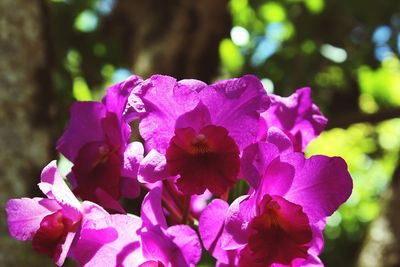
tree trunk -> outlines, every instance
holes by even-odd
[[[113,14],[112,21],[116,22],[121,27],[128,27],[124,36],[128,47],[127,51],[133,63],[132,69],[135,74],[147,77],[155,73],[171,75],[179,79],[188,78],[194,78],[209,82],[218,75],[219,60],[218,51],[220,40],[229,35],[231,23],[227,0],[165,0],[161,1],[155,0],[119,0]]]
[[[359,257],[357,267],[400,267],[400,159],[398,165],[394,173],[391,184],[384,196],[382,204],[382,210],[380,216],[373,221],[368,232],[365,242]]]
[[[8,235],[6,217],[4,210],[7,199],[31,196],[39,180],[40,171],[51,158],[52,145],[50,112],[51,88],[48,58],[48,46],[46,40],[47,29],[45,29],[46,11],[44,1],[40,0],[0,0],[0,119],[1,123],[0,132],[0,202],[1,206],[0,237],[0,266],[53,266],[45,256],[34,253],[29,242],[22,242],[14,240]]]

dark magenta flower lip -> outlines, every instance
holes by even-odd
[[[175,134],[171,141],[166,153],[167,164],[166,167],[172,177],[178,175],[180,177],[177,181],[177,185],[180,190],[186,194],[203,194],[206,189],[216,195],[222,195],[236,183],[240,165],[239,150],[233,139],[228,136],[228,131],[220,126],[208,125],[200,129],[198,133],[192,128],[180,128],[176,129]]]
[[[63,216],[62,212],[60,210],[55,212],[44,217],[40,223],[40,227],[34,235],[32,241],[33,249],[39,253],[46,254],[52,258],[61,253],[61,248],[60,244],[65,242],[66,237],[68,232],[72,230],[73,226],[73,222],[69,219]]]
[[[248,243],[240,253],[239,262],[239,266],[251,266],[259,264],[263,266],[269,266],[274,263],[286,265],[290,265],[294,259],[308,259],[308,251],[311,245],[312,237],[313,233],[307,215],[302,211],[302,207],[288,201],[280,196],[275,196],[265,195],[259,205],[260,210],[257,215],[250,220],[248,227],[249,230]]]

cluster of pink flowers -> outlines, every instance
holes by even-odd
[[[327,120],[312,102],[310,88],[300,89],[287,98],[266,93],[258,78],[249,75],[208,85],[198,80],[177,80],[168,76],[155,75],[146,80],[133,76],[122,82],[109,88],[101,102],[76,102],[71,109],[71,117],[66,129],[57,143],[57,151],[74,164],[67,177],[71,190],[59,172],[55,160],[44,168],[39,186],[47,198],[26,198],[9,200],[6,206],[10,234],[17,240],[31,240],[34,251],[48,255],[60,267],[68,256],[83,266],[170,266],[174,267],[197,266],[205,249],[216,259],[216,266],[293,266],[324,266],[318,257],[323,247],[323,231],[326,219],[351,195],[352,181],[345,162],[339,157],[316,156],[305,158],[304,149],[325,127]],[[142,191],[147,193],[142,202],[140,216],[126,213],[119,201],[123,198],[139,198]],[[139,131],[144,143],[131,140],[131,126],[132,121],[139,121]]]

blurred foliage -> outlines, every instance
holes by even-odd
[[[52,39],[54,50],[53,52],[55,67],[53,75],[53,79],[62,99],[66,99],[70,103],[72,97],[78,100],[83,100],[100,99],[107,87],[113,83],[119,82],[130,75],[129,68],[131,63],[126,55],[123,39],[123,29],[117,28],[117,30],[111,27],[112,22],[110,16],[112,9],[115,4],[115,0],[92,0],[88,1],[70,0],[52,0],[50,3]]]
[[[359,110],[359,99],[373,101],[390,106],[399,106],[399,89],[398,82],[399,78],[398,55],[400,48],[400,5],[398,1],[357,1],[293,0],[278,1],[244,0],[230,0],[230,8],[233,18],[233,26],[230,38],[223,41],[220,48],[223,75],[227,77],[244,73],[253,73],[262,78],[266,78],[272,81],[277,94],[289,95],[295,88],[306,86],[314,88],[314,97],[328,117],[334,115]],[[342,101],[342,106],[338,106],[335,100]],[[372,13],[367,10],[379,10],[379,13]],[[362,106],[364,111],[372,103]],[[241,57],[237,56],[239,50]]]
[[[313,87],[313,98],[330,120],[336,120],[351,114],[378,114],[381,110],[400,107],[400,2],[395,0],[388,1],[358,0],[289,0],[275,1],[253,0],[230,0],[229,8],[232,15],[232,28],[230,36],[220,43],[221,79],[252,72],[259,77],[267,91],[282,95],[289,95],[298,87],[309,86]],[[311,144],[307,151],[307,156],[318,154],[344,157],[354,179],[354,191],[349,201],[327,221],[326,248],[322,258],[327,266],[352,266],[357,255],[353,252],[359,250],[368,225],[380,212],[380,198],[389,184],[393,170],[398,160],[400,141],[400,119],[392,119],[374,125],[367,122],[356,123],[346,129],[333,129],[325,132]],[[100,99],[106,87],[127,77],[131,65],[124,27],[114,27],[116,18],[112,13],[116,0],[50,0],[50,6],[54,64],[53,79],[59,98],[59,103],[64,106],[66,121],[68,108],[73,99],[80,100]]]
[[[397,162],[400,149],[400,119],[393,119],[381,123],[375,127],[366,123],[352,125],[347,129],[334,129],[322,133],[320,137],[312,142],[307,149],[307,156],[321,154],[331,156],[339,156],[345,159],[353,179],[353,192],[349,200],[332,216],[328,218],[325,233],[327,241],[323,257],[329,266],[350,266],[355,259],[354,251],[356,251],[362,241],[368,224],[378,215],[380,208],[380,197],[388,185]]]
[[[358,78],[361,88],[361,92],[365,95],[370,96],[377,101],[383,104],[396,106],[400,106],[400,62],[398,58],[393,56],[389,56],[388,58],[383,59],[381,66],[375,70],[368,66],[364,65],[360,66],[358,70]]]

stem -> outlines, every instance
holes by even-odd
[[[183,216],[180,215],[188,212],[186,220],[190,225],[194,225],[194,219],[191,214],[190,209],[190,196],[185,196],[185,200],[180,199],[178,195],[180,193],[176,192],[176,191],[168,180],[164,180],[163,183],[163,189],[165,189],[168,196],[172,199],[173,203],[169,202],[168,199],[164,199],[164,203],[168,206],[167,210],[172,209],[179,219],[176,222],[178,223],[184,220]],[[187,205],[186,202],[186,198],[189,198],[189,202]]]
[[[179,213],[169,202],[163,195],[162,197],[162,201],[164,206],[170,214],[173,220],[176,220],[174,221],[178,222],[180,221],[182,217]]]
[[[164,187],[169,195],[173,200],[176,206],[183,212],[184,210],[184,206],[182,205],[182,201],[178,198],[177,197],[177,193],[171,185],[169,181],[168,180],[164,180],[163,183]]]
[[[188,224],[190,213],[190,209],[191,195],[187,195],[186,197],[185,195],[184,204],[183,215],[182,220],[182,224]]]

